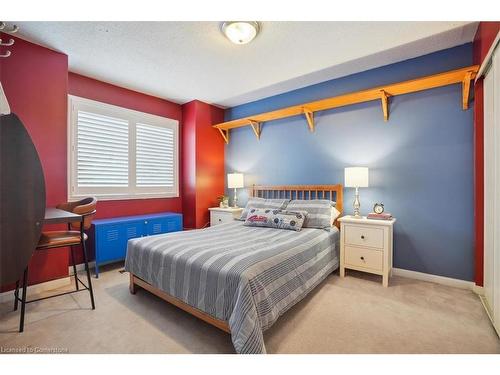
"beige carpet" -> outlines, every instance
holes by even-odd
[[[383,288],[378,277],[350,271],[345,279],[341,279],[335,274],[330,276],[305,299],[285,314],[264,336],[268,353],[500,353],[500,342],[489,321],[477,296],[469,291],[393,276],[389,288]],[[27,308],[25,333],[17,334],[18,314],[11,311],[11,304],[0,304],[0,353],[15,348],[53,348],[71,353],[234,353],[230,336],[187,314],[143,290],[134,295],[128,293],[128,273],[120,273],[115,266],[104,271],[98,280],[94,279],[97,309],[90,310],[88,293],[81,293],[29,304]]]

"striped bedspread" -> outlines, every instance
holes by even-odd
[[[204,229],[165,234],[129,240],[125,265],[125,269],[160,289],[192,306],[229,323],[233,344],[237,353],[265,353],[263,334],[282,314],[302,299],[327,276],[338,267],[338,230],[333,227],[330,231],[306,228],[299,232],[270,228],[246,227],[240,220]]]

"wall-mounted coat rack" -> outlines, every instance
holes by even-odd
[[[14,25],[10,28],[8,28],[5,22],[0,22],[0,32],[5,32],[3,33],[11,34],[16,33],[19,29],[17,25]],[[11,38],[7,41],[3,41],[0,37],[0,47],[6,47],[11,46],[15,43],[14,39]],[[10,56],[12,51],[8,50],[4,53],[1,53],[0,56],[5,58]]]
[[[463,110],[468,110],[470,87],[470,83],[475,77],[479,69],[479,65],[475,65],[459,69],[437,74],[406,81],[373,88],[337,96],[284,108],[269,112],[254,115],[214,125],[213,127],[219,130],[226,143],[229,143],[229,130],[235,128],[246,126],[251,126],[257,138],[260,139],[263,122],[276,120],[299,115],[304,115],[311,133],[315,130],[314,116],[314,112],[321,111],[380,99],[384,120],[388,122],[389,116],[389,102],[391,97],[459,83],[462,85],[462,106]]]

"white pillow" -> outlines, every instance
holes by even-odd
[[[339,217],[341,213],[334,207],[331,207],[331,221],[332,225],[334,224],[335,220]]]
[[[305,228],[317,228],[322,229],[331,228],[332,224],[331,217],[331,208],[336,204],[333,201],[325,199],[312,199],[308,200],[291,200],[286,207],[286,210],[293,211],[304,211],[308,213],[303,226]]]

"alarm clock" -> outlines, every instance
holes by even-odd
[[[377,214],[382,214],[384,211],[384,204],[380,203],[375,203],[374,208],[373,206],[373,211]]]

